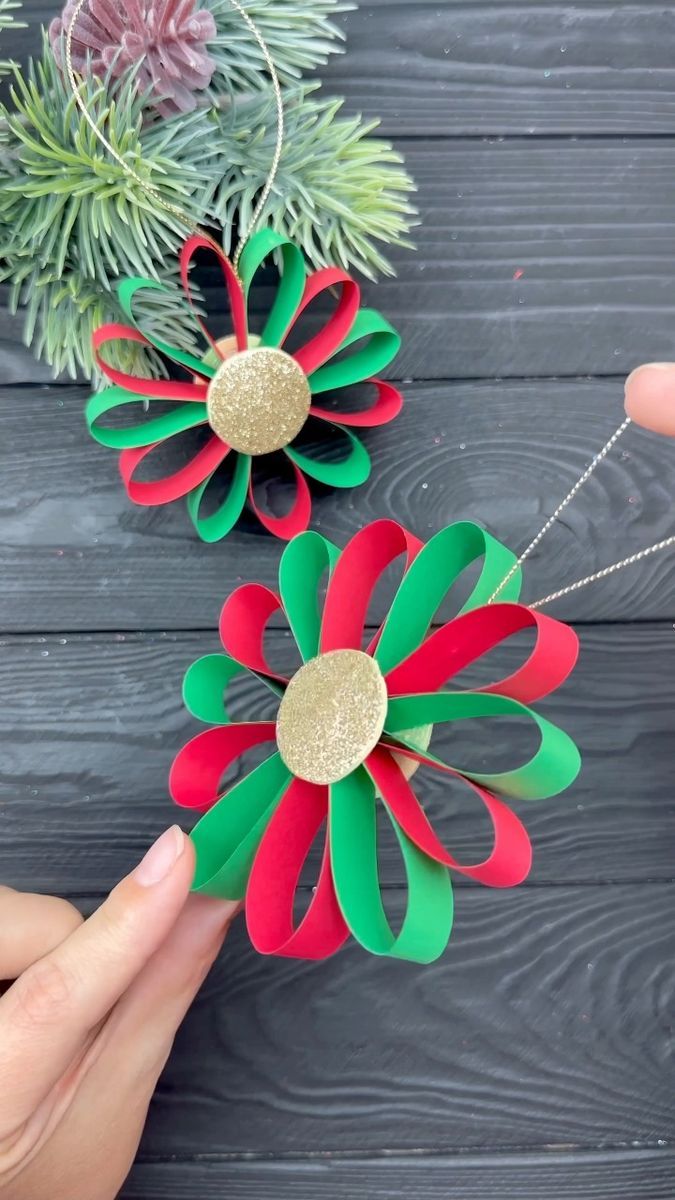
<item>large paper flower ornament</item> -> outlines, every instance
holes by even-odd
[[[285,540],[307,528],[312,509],[307,477],[338,488],[363,484],[370,472],[370,456],[352,429],[389,423],[401,409],[402,397],[395,387],[375,377],[392,361],[401,343],[398,334],[376,311],[360,307],[360,287],[342,269],[330,267],[308,274],[302,253],[292,242],[268,229],[252,236],[242,254],[237,275],[225,255],[204,237],[194,235],[184,245],[179,263],[190,310],[207,343],[202,358],[176,348],[150,331],[142,332],[134,316],[134,299],[141,289],[163,290],[158,282],[134,277],[119,284],[119,299],[130,324],[107,324],[94,331],[93,342],[96,363],[112,385],[89,399],[85,416],[94,439],[120,451],[120,472],[130,500],[142,505],[162,505],[184,496],[196,530],[205,541],[217,541],[231,531],[247,500],[264,527]],[[215,338],[201,319],[189,287],[189,271],[197,250],[214,251],[225,279],[232,328],[228,336]],[[280,517],[261,509],[255,499],[253,475],[261,459],[277,450],[286,453],[294,479],[294,497],[289,511]],[[106,358],[106,346],[124,340],[153,346],[167,361],[189,373],[187,379],[143,378],[114,368]],[[260,335],[249,331],[249,293],[253,279],[264,260],[276,250],[283,263],[278,289]],[[139,478],[140,466],[188,430],[199,428],[208,435],[188,463],[152,481]],[[290,353],[284,347],[300,315],[326,291],[336,295],[334,307],[316,333]],[[308,421],[314,420],[318,436],[337,426],[348,449],[336,462],[295,443]],[[368,382],[373,396],[367,409],[338,411],[321,405],[322,394]],[[207,509],[209,484],[225,462],[231,468],[225,498]]]
[[[459,523],[446,528],[424,545],[391,520],[365,526],[341,552],[313,531],[298,536],[286,547],[279,568],[279,594],[259,584],[243,584],[226,600],[219,623],[224,652],[197,659],[186,673],[183,697],[192,715],[213,725],[182,747],[171,768],[170,790],[177,804],[206,811],[192,831],[197,859],[194,889],[225,898],[244,898],[251,942],[261,952],[319,960],[338,950],[350,932],[369,951],[425,963],[442,953],[451,932],[453,905],[449,868],[495,888],[519,884],[529,872],[532,851],[524,826],[504,800],[549,798],[567,787],[579,771],[579,754],[569,736],[528,706],[557,688],[572,670],[578,651],[576,634],[566,625],[517,603],[519,572],[505,586],[506,602],[486,603],[515,560],[512,553],[473,523]],[[461,780],[487,810],[493,829],[493,847],[483,862],[460,863],[437,837],[409,780],[413,767],[421,763]],[[446,764],[427,750],[429,726],[456,722],[455,744],[461,748],[461,721],[483,719],[487,736],[494,719],[527,718],[538,734],[538,749],[527,762],[491,775],[460,761]],[[392,931],[383,905],[378,876],[377,809],[387,816],[396,834],[407,879],[407,910],[399,932]],[[479,690],[445,689],[462,670],[523,629],[534,633],[534,645],[517,671]],[[224,695],[234,675],[251,671],[279,697],[276,720],[229,721]],[[369,599],[383,571],[401,554],[407,567],[383,626],[364,650],[363,637]],[[269,620],[284,612],[303,661],[290,681],[273,671],[262,645]],[[480,576],[458,617],[433,629],[433,617],[458,574],[478,559]],[[299,922],[294,919],[294,897],[308,853],[317,838],[323,845],[320,873],[308,908]],[[270,747],[262,762],[223,792],[223,774],[253,747]],[[322,612],[319,603],[319,584],[327,568],[330,573]]]

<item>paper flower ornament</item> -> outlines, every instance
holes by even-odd
[[[449,867],[493,888],[519,884],[530,871],[531,847],[525,828],[503,799],[531,800],[553,796],[569,785],[579,771],[579,754],[567,734],[534,712],[528,705],[556,689],[571,672],[577,656],[577,635],[566,625],[514,602],[485,603],[515,560],[506,548],[474,524],[459,523],[446,528],[424,545],[394,522],[383,519],[362,529],[341,552],[315,532],[302,533],[287,546],[280,562],[278,594],[255,582],[238,587],[225,603],[219,623],[225,654],[211,654],[194,662],[185,676],[184,699],[192,715],[215,726],[198,734],[180,750],[171,768],[170,791],[177,804],[207,811],[192,830],[197,859],[194,889],[225,898],[244,898],[250,939],[260,952],[320,960],[338,950],[350,932],[370,952],[429,963],[442,953],[451,932],[453,905]],[[493,848],[483,862],[461,864],[438,839],[410,782],[411,768],[420,763],[462,780],[487,810],[494,832]],[[462,720],[480,718],[486,722],[513,717],[529,720],[539,736],[538,750],[522,765],[490,775],[461,762]],[[377,814],[379,807],[393,825],[407,879],[407,910],[399,933],[392,932],[383,905],[378,877]],[[444,689],[459,673],[512,635],[528,628],[534,632],[534,646],[516,672],[476,691]],[[276,720],[229,721],[224,695],[235,674],[252,672],[279,697]],[[274,673],[262,645],[268,621],[278,612],[285,614],[304,663],[290,680]],[[383,625],[365,650],[362,643],[369,600],[382,572],[401,554],[407,567]],[[432,630],[432,621],[447,591],[465,567],[480,559],[480,578],[457,618]],[[303,918],[294,922],[294,896],[307,855],[317,838],[324,845],[317,884]],[[446,763],[427,751],[429,726],[455,722],[458,762]],[[247,750],[269,745],[268,757],[223,793],[222,776]],[[516,572],[505,589],[507,601],[516,601],[521,580]],[[330,572],[322,616],[317,593],[325,570]]]
[[[360,288],[342,269],[330,267],[307,273],[303,255],[293,243],[268,229],[253,235],[241,255],[238,277],[224,254],[203,237],[193,236],[184,244],[180,261],[181,276],[194,319],[209,343],[203,358],[170,346],[170,329],[164,341],[138,327],[134,317],[134,299],[141,288],[163,289],[156,281],[131,277],[119,285],[119,300],[130,324],[106,324],[93,333],[95,361],[112,386],[91,397],[85,411],[91,435],[103,445],[121,450],[120,471],[130,500],[142,505],[161,505],[184,496],[196,530],[205,541],[217,541],[231,531],[247,500],[264,527],[285,540],[307,528],[312,509],[307,477],[338,488],[363,484],[370,472],[370,457],[351,427],[377,426],[391,421],[401,409],[402,397],[395,387],[375,377],[395,356],[401,339],[376,311],[360,307]],[[198,248],[215,251],[224,276],[233,333],[215,340],[198,314],[189,287],[189,268]],[[294,499],[287,514],[279,517],[260,509],[255,500],[253,474],[265,456],[281,449],[289,460],[295,483]],[[163,357],[190,373],[188,380],[148,379],[117,370],[106,361],[105,347],[122,339],[153,346]],[[249,334],[248,293],[257,270],[272,251],[278,251],[284,261],[278,289],[260,336]],[[149,481],[137,478],[142,463],[185,431],[201,427],[208,436],[187,464],[165,476]],[[323,292],[336,291],[335,306],[318,331],[290,354],[283,347],[298,318]],[[348,448],[346,456],[333,462],[310,454],[295,442],[309,419],[315,419],[315,430],[340,429]],[[368,381],[374,394],[370,408],[338,413],[321,405],[322,394]],[[205,511],[210,483],[226,459],[231,468],[227,493],[213,510]],[[133,414],[132,422],[110,424],[108,419]]]

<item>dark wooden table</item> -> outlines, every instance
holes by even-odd
[[[262,959],[238,928],[181,1031],[157,1095],[125,1200],[301,1200],[306,1197],[606,1200],[673,1198],[675,914],[675,560],[660,556],[556,607],[579,631],[583,652],[577,677],[544,709],[579,739],[586,767],[568,794],[526,809],[536,853],[532,877],[520,890],[499,894],[457,882],[455,936],[443,960],[426,969],[369,958],[353,946],[324,966]],[[638,361],[675,358],[675,7],[665,3],[383,2],[345,16],[349,52],[325,71],[326,87],[346,94],[350,110],[380,113],[419,181],[418,252],[395,254],[398,277],[365,291],[403,333],[397,369],[408,403],[399,423],[367,437],[375,466],[372,482],[353,494],[324,495],[315,506],[318,527],[340,543],[368,518],[393,514],[422,536],[459,517],[473,518],[521,549],[622,417],[622,377]],[[54,383],[19,345],[19,322],[4,311],[0,328],[2,656],[0,662],[3,739],[0,877],[16,886],[58,892],[91,907],[173,817],[165,777],[174,751],[195,728],[182,709],[179,683],[189,661],[216,646],[215,623],[222,599],[242,576],[272,582],[280,548],[248,526],[218,547],[198,544],[181,505],[162,511],[135,509],[125,500],[113,457],[88,439],[81,416],[87,388]],[[674,531],[675,447],[635,431],[627,437],[530,564],[525,595],[531,599]],[[485,831],[464,804],[428,785],[428,806],[443,836],[462,851],[481,843]],[[387,846],[382,874],[393,910],[403,904],[401,867]],[[38,44],[36,27],[17,38],[22,52]],[[30,2],[27,15],[46,16],[46,5]]]

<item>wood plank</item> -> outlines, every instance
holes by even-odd
[[[625,141],[540,141],[485,139],[472,142],[415,142],[407,146],[407,160],[418,185],[422,225],[417,232],[418,252],[397,251],[393,256],[399,277],[364,286],[365,300],[382,310],[403,334],[403,347],[395,366],[397,377],[437,379],[624,374],[640,361],[667,359],[671,355],[675,308],[672,279],[675,250],[675,144],[657,140]],[[9,378],[44,381],[44,368],[33,368],[30,355],[18,345]],[[3,361],[12,356],[5,343]]]
[[[128,502],[119,478],[115,454],[89,438],[82,419],[83,389],[0,389],[0,417],[5,435],[0,446],[0,509],[4,521],[0,558],[0,628],[5,631],[213,628],[225,596],[243,579],[257,578],[274,586],[282,546],[247,517],[223,545],[205,545],[196,537],[182,501],[161,509],[143,509]],[[455,519],[474,519],[518,551],[525,547],[623,416],[620,380],[406,385],[406,407],[396,424],[363,434],[374,461],[370,482],[348,493],[315,489],[313,525],[341,546],[368,520],[393,515],[424,539]],[[632,428],[527,565],[524,597],[531,600],[673,533],[674,448],[671,442]],[[675,554],[667,552],[558,602],[552,612],[573,620],[666,618],[675,615]],[[382,596],[378,597],[376,618],[383,616]]]
[[[523,889],[499,894],[469,888],[459,893],[454,940],[442,961],[425,968],[373,958],[350,946],[329,962],[316,964],[261,958],[248,947],[242,921],[238,921],[224,952],[182,1028],[152,1109],[142,1148],[144,1156],[317,1155],[331,1151],[351,1154],[520,1150],[651,1147],[670,1140],[675,1116],[672,1027],[675,969],[674,884]],[[400,893],[391,896],[391,912],[401,919]]]
[[[328,92],[346,96],[350,110],[381,117],[386,134],[411,136],[489,134],[671,133],[675,120],[675,74],[669,49],[675,30],[673,13],[665,4],[624,2],[563,4],[554,0],[495,0],[489,5],[451,0],[436,3],[394,0],[372,0],[338,19],[347,36],[346,54],[333,57],[319,73]],[[40,0],[26,0],[22,12],[31,27],[3,36],[3,46],[21,61],[39,48],[38,23],[51,20],[55,6]]]
[[[187,715],[181,701],[181,678],[190,661],[217,648],[216,634],[7,639],[0,655],[0,738],[5,749],[1,796],[0,879],[15,886],[59,892],[100,894],[132,867],[152,838],[176,817],[189,827],[191,815],[171,805],[166,782],[173,755],[201,726]],[[594,883],[600,880],[669,880],[674,878],[675,800],[671,783],[672,742],[675,725],[675,635],[670,626],[602,626],[581,628],[582,652],[578,670],[559,694],[538,706],[579,742],[585,764],[578,781],[563,797],[515,806],[531,833],[535,854],[531,881],[535,884]],[[417,790],[438,833],[464,861],[475,860],[488,844],[487,820],[465,791],[427,770],[418,773]],[[462,730],[462,761],[493,770],[525,759],[535,746],[521,723],[491,722],[489,744],[484,724],[468,723]],[[259,684],[247,682],[234,691],[231,711],[235,717],[274,716],[275,707]],[[388,887],[405,881],[395,844],[386,837],[381,850],[382,879]],[[519,653],[511,647],[474,675],[475,682],[486,683],[501,668],[516,668]],[[279,631],[270,640],[270,654],[281,669],[292,668],[288,642]],[[450,762],[461,759],[451,729],[434,739],[434,748]],[[303,878],[313,883],[314,858]]]
[[[673,1152],[665,1150],[569,1153],[552,1150],[543,1154],[473,1155],[387,1156],[368,1160],[319,1155],[308,1160],[137,1163],[122,1192],[120,1200],[223,1200],[315,1200],[316,1196],[330,1196],[332,1200],[408,1200],[412,1195],[421,1200],[487,1200],[539,1200],[549,1194],[560,1200],[661,1200],[672,1200]]]

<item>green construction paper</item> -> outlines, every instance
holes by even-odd
[[[232,679],[239,674],[250,674],[249,670],[224,653],[214,653],[202,657],[194,661],[188,668],[183,680],[183,700],[188,711],[197,719],[209,724],[220,725],[230,724],[231,720],[225,704],[225,693]]]
[[[360,439],[344,427],[340,427],[352,446],[348,457],[337,462],[319,461],[311,458],[295,449],[290,445],[285,448],[288,456],[306,475],[324,484],[338,488],[357,487],[368,479],[371,468],[370,456]]]
[[[303,660],[308,661],[319,653],[321,622],[321,609],[318,592],[319,585],[326,569],[331,573],[340,555],[338,547],[314,531],[308,531],[297,535],[287,544],[281,557],[279,568],[279,589],[283,606],[293,635]]]
[[[85,417],[90,434],[99,444],[117,449],[141,448],[208,421],[206,403],[195,402],[175,403],[172,409],[157,416],[145,419],[147,411],[145,405],[157,402],[116,386],[112,386],[90,397],[85,408]],[[96,423],[99,418],[124,406],[135,404],[143,406],[138,415],[140,419],[137,425],[126,428],[99,428]]]
[[[200,820],[190,834],[196,850],[196,873],[191,890],[226,899],[234,900],[243,899],[255,853],[272,814],[280,801],[292,777],[277,752],[276,752],[226,792]]]
[[[385,675],[400,663],[421,644],[444,597],[466,567],[483,555],[484,559],[478,581],[460,612],[464,613],[485,604],[517,560],[516,555],[480,527],[471,522],[457,522],[440,531],[424,545],[407,570],[396,593],[385,622],[374,656]],[[501,601],[517,601],[520,592],[521,572],[519,568],[504,587],[500,597]]]
[[[262,229],[249,239],[241,254],[238,268],[246,302],[253,278],[265,259],[276,250],[281,250],[283,267],[274,300],[261,335],[261,345],[266,346],[279,346],[283,340],[303,296],[306,280],[306,269],[303,255],[299,248],[282,235],[270,229]]]
[[[392,931],[382,902],[378,872],[376,807],[374,786],[365,771],[361,768],[331,787],[329,813],[331,862],[338,901],[346,922],[357,941],[370,952],[425,963],[435,960],[444,950],[451,932],[453,913],[453,894],[448,870],[421,852],[410,840],[384,805],[392,824],[401,850],[408,886],[407,910],[400,932],[396,936]]]
[[[206,480],[191,491],[186,498],[188,511],[196,530],[204,542],[216,542],[226,535],[233,527],[241,514],[245,503],[250,479],[251,467],[251,457],[231,450],[229,454],[236,454],[234,471],[227,495],[218,509],[207,517],[200,516],[200,509],[202,498],[215,473],[211,473]]]
[[[354,353],[336,361],[331,361],[320,367],[309,376],[309,384],[312,395],[362,382],[376,375],[390,363],[398,352],[401,342],[400,335],[381,314],[374,310],[364,308],[359,310],[349,333],[335,353],[333,359],[357,340],[368,339],[362,347]]]
[[[406,739],[405,731],[426,723],[434,724],[468,719],[502,717],[526,717],[534,722],[540,734],[540,746],[530,760],[518,768],[496,773],[475,772],[456,764],[442,764],[498,794],[521,800],[533,800],[553,797],[567,788],[577,776],[581,763],[579,752],[574,742],[565,732],[520,702],[497,694],[474,692],[439,692],[390,698],[385,723],[385,733],[412,749],[417,749],[413,742]],[[440,763],[436,757],[426,754],[432,761]]]
[[[160,292],[167,296],[193,319],[189,308],[180,297],[175,297],[160,282],[140,277],[131,277],[123,280],[118,284],[118,295],[123,312],[134,327],[159,351],[170,359],[194,373],[211,377],[215,372],[204,360],[188,352],[174,347],[141,327],[135,317],[133,310],[133,300],[138,290],[149,289]]]

